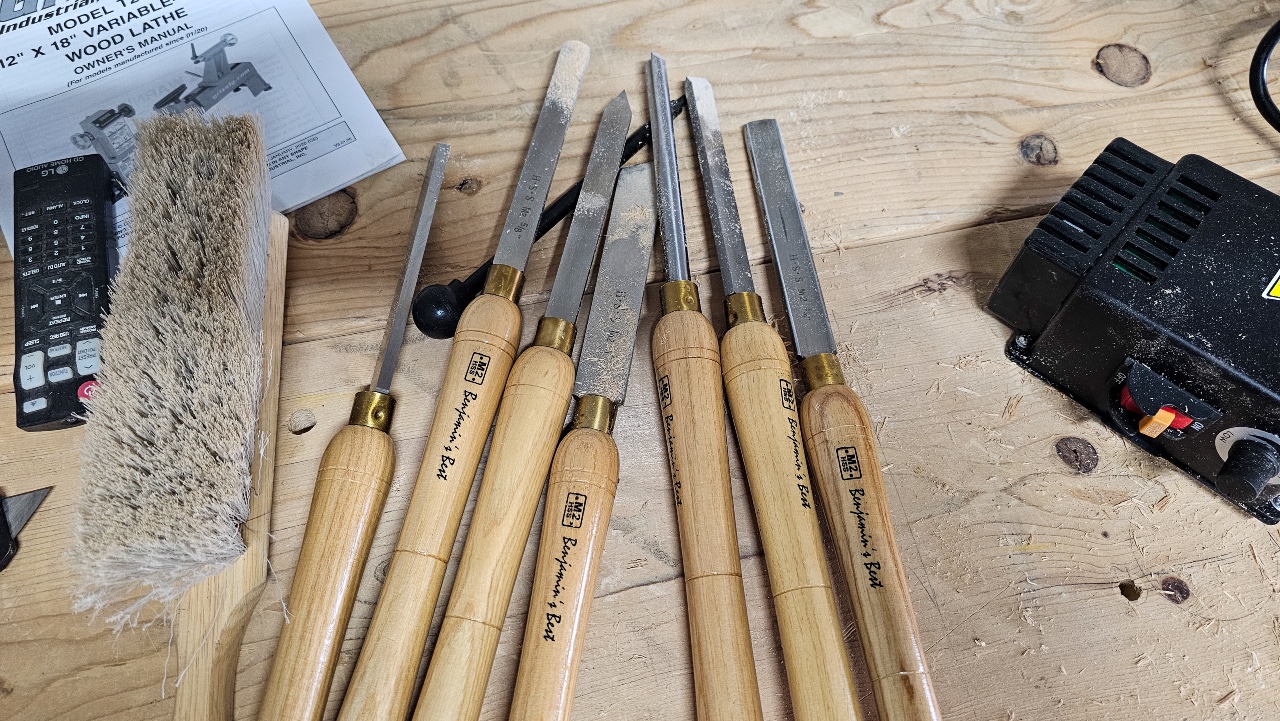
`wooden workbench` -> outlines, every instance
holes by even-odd
[[[589,43],[593,54],[553,193],[580,176],[600,107],[625,88],[638,117],[645,112],[641,64],[652,49],[666,56],[674,81],[693,73],[712,80],[726,129],[760,117],[778,117],[786,137],[846,373],[876,419],[899,541],[944,717],[955,720],[1272,719],[1280,709],[1280,536],[1123,441],[1079,407],[1003,358],[1007,329],[982,309],[993,285],[1030,229],[1109,140],[1122,135],[1169,159],[1198,152],[1273,190],[1280,190],[1280,140],[1252,109],[1245,77],[1253,47],[1280,9],[1261,1],[1095,3],[916,0],[741,2],[448,3],[437,0],[315,0],[315,9],[410,159],[327,202],[327,213],[296,216],[291,244],[272,564],[276,573],[249,626],[240,663],[237,718],[253,719],[282,621],[320,452],[347,416],[351,395],[367,381],[404,252],[427,153],[437,140],[454,148],[421,283],[464,276],[492,252],[558,44],[573,37]],[[0,271],[0,484],[10,494],[52,484],[56,489],[22,535],[22,551],[0,578],[0,719],[170,719],[176,666],[164,623],[112,634],[101,621],[72,613],[66,558],[77,496],[79,430],[27,435],[13,429],[11,262],[5,255]],[[647,354],[657,298],[650,287],[627,405],[618,419],[622,474],[578,685],[575,719],[694,719],[692,682],[677,531]],[[448,345],[411,331],[394,385],[400,407],[393,431],[400,461],[328,705],[334,715],[357,654],[411,490]],[[753,635],[767,719],[791,718],[752,507],[735,459],[736,510]],[[505,719],[518,657],[537,531],[525,556],[486,699],[485,720]],[[721,304],[686,123],[677,122],[691,261],[711,309]],[[757,277],[771,317],[781,324],[779,297],[751,190],[741,135],[733,129],[725,135]],[[561,229],[535,246],[523,299],[528,343],[560,252]],[[1067,436],[1097,450],[1096,469],[1077,473],[1054,449]],[[845,617],[851,655],[860,664],[851,618]],[[1131,601],[1117,587],[1126,580],[1142,592]],[[863,707],[874,705],[862,674]]]

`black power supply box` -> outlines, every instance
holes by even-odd
[[[1201,157],[1189,154],[1174,165],[1121,138],[1112,141],[1031,233],[989,300],[988,309],[1016,331],[1006,349],[1008,357],[1094,412],[1137,445],[1168,460],[1266,524],[1280,522],[1280,197]]]

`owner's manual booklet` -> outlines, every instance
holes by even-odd
[[[252,112],[260,117],[265,135],[274,208],[285,213],[406,159],[306,0],[0,0],[0,224],[11,255],[14,248],[13,171],[53,160],[95,153],[101,155],[124,188],[134,163],[136,122],[155,114],[194,111],[214,116]],[[127,197],[117,207],[117,225],[127,234]]]

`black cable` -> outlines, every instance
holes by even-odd
[[[1253,55],[1249,73],[1249,83],[1252,97],[1256,107],[1264,119],[1280,133],[1280,110],[1272,99],[1267,82],[1267,69],[1272,53],[1280,42],[1280,22],[1276,22],[1263,37]]]
[[[453,279],[447,284],[434,284],[423,288],[414,298],[412,309],[414,324],[426,335],[440,340],[453,336],[463,310],[482,290],[493,261],[492,257],[464,280]],[[582,182],[581,179],[544,208],[535,235],[535,241],[574,211],[580,194]],[[628,161],[651,141],[650,125],[646,123],[629,136],[625,142],[621,165]],[[686,107],[686,100],[683,96],[671,102],[671,113],[674,120]]]

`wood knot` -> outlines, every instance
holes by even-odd
[[[480,178],[466,177],[454,186],[455,190],[469,196],[473,196],[479,192],[483,186],[483,182]]]
[[[1055,142],[1045,134],[1036,133],[1024,137],[1019,144],[1019,151],[1022,158],[1033,165],[1044,166],[1056,165],[1059,161],[1058,151]]]
[[[1134,580],[1129,579],[1120,582],[1118,585],[1121,595],[1127,600],[1131,602],[1139,600],[1143,591],[1139,588]]]
[[[315,426],[317,421],[313,412],[307,409],[303,409],[294,412],[290,417],[287,424],[288,429],[292,434],[299,435],[303,434],[311,430]]]
[[[377,564],[374,571],[375,579],[380,583],[384,583],[388,574],[391,561],[390,556]]]
[[[1166,598],[1175,604],[1180,604],[1186,601],[1191,595],[1191,591],[1186,582],[1179,578],[1174,576],[1168,576],[1161,580],[1161,589]]]
[[[1060,459],[1077,474],[1087,474],[1096,469],[1099,461],[1099,456],[1094,446],[1087,440],[1076,437],[1062,437],[1055,444],[1055,449]]]
[[[355,219],[357,212],[356,194],[353,188],[346,188],[319,199],[310,204],[299,209],[292,214],[293,226],[299,234],[310,239],[320,240],[329,239],[342,233]]]
[[[1108,44],[1099,50],[1092,63],[1093,69],[1112,82],[1125,87],[1137,87],[1149,81],[1151,77],[1151,67],[1148,58],[1138,49],[1126,44]]]

